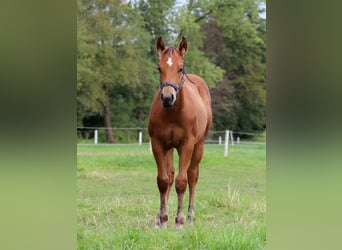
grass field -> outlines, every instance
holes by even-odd
[[[196,190],[195,201],[195,220],[193,226],[185,224],[182,230],[176,230],[174,223],[177,207],[175,187],[172,187],[168,208],[169,214],[168,229],[155,229],[155,219],[159,206],[159,194],[156,182],[156,168],[153,157],[149,150],[148,145],[98,145],[78,146],[77,155],[77,185],[78,195],[77,199],[78,249],[266,249],[266,225],[265,220],[266,206],[265,187],[266,165],[266,145],[240,145],[230,146],[230,152],[227,158],[223,158],[223,146],[215,145],[209,145],[205,147],[205,154],[200,166],[200,175]],[[188,197],[188,191],[184,203],[187,209]]]

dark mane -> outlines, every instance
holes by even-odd
[[[176,50],[177,51],[178,50],[174,47],[169,47],[166,49],[165,50],[163,53],[165,55],[170,53],[172,56]]]

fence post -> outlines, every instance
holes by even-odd
[[[94,144],[98,144],[98,130],[95,130],[94,133]]]
[[[229,130],[226,130],[225,133],[225,144],[224,153],[224,157],[227,157],[228,155],[228,151],[229,137]]]
[[[240,144],[240,137],[237,137],[237,144]]]
[[[231,140],[232,144],[233,147],[234,145],[234,140],[233,135],[233,131],[230,131]]]
[[[139,131],[139,145],[142,145],[142,131]]]
[[[222,138],[223,137],[219,136],[219,145],[223,144],[222,143]]]

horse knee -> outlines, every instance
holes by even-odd
[[[185,178],[178,178],[177,176],[175,185],[176,189],[176,192],[179,193],[184,193],[186,189],[187,185],[187,179]]]
[[[158,176],[157,178],[157,182],[159,190],[161,193],[165,193],[167,191],[169,184],[169,179],[166,175],[166,177],[162,177]]]

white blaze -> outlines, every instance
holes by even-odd
[[[171,67],[173,64],[172,59],[173,58],[169,57],[166,63]]]

